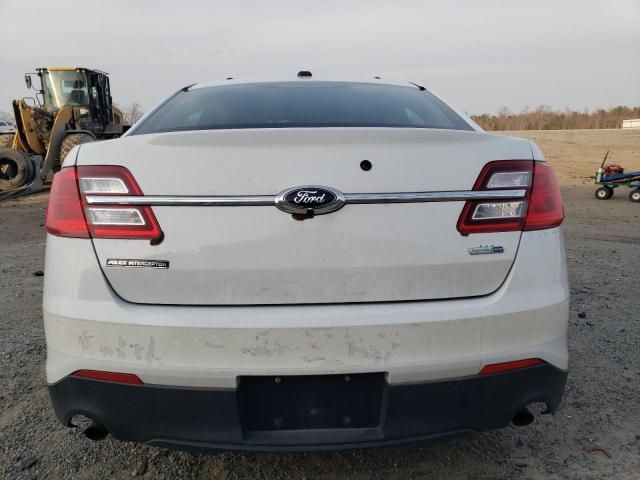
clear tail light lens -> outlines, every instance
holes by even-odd
[[[129,191],[123,180],[119,178],[86,177],[88,178],[81,178],[79,183],[81,190],[84,194],[127,194]]]
[[[118,209],[112,208],[105,208],[89,207],[87,211],[89,223],[95,226],[100,225],[121,225],[140,226],[145,225],[145,221],[139,210],[135,208]]]
[[[522,200],[468,201],[465,205],[458,221],[457,230],[463,235],[478,233],[488,233],[542,229],[555,227],[561,224],[564,217],[561,197],[553,169],[545,162],[516,160],[518,161],[497,161],[488,163],[481,172],[473,188],[474,191],[486,191],[512,189],[524,189],[526,193]]]
[[[526,201],[518,201],[516,202],[481,203],[476,206],[472,218],[474,220],[486,220],[510,218],[521,218],[524,216],[526,208]]]
[[[506,188],[529,187],[531,184],[531,171],[514,171],[512,172],[497,172],[492,174],[487,183],[486,188],[490,189],[499,188]]]
[[[86,200],[87,195],[98,196],[141,196],[142,192],[134,178],[126,168],[118,166],[81,166],[62,169],[55,177],[51,191],[46,222],[47,231],[53,235],[79,237],[133,239],[146,239],[157,243],[162,237],[162,232],[150,206],[89,205]]]

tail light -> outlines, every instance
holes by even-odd
[[[55,176],[51,190],[45,225],[49,233],[60,236],[86,238],[147,239],[155,243],[162,238],[162,232],[153,212],[149,206],[87,205],[86,195],[97,196],[105,195],[114,196],[141,196],[142,192],[134,178],[126,168],[118,166],[80,166],[63,169]]]
[[[560,225],[564,218],[562,202],[556,178],[552,168],[547,163],[538,161],[497,161],[486,164],[473,187],[473,191],[486,191],[512,189],[524,189],[526,193],[523,199],[487,201],[483,200],[466,202],[458,221],[457,228],[462,235],[477,233],[488,233],[529,230],[536,230],[550,228]]]

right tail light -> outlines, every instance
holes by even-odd
[[[478,233],[494,233],[498,232],[538,230],[556,227],[561,224],[564,218],[563,204],[554,171],[546,162],[513,160],[515,161],[496,161],[488,163],[481,172],[473,188],[474,191],[487,191],[517,189],[525,189],[527,194],[521,199],[488,201],[484,200],[467,201],[458,220],[457,229],[463,235]]]

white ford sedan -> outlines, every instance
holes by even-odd
[[[48,351],[47,382],[59,421],[70,426],[78,415],[94,421],[85,433],[96,440],[109,434],[118,439],[192,450],[304,450],[361,447],[431,439],[531,422],[528,405],[542,401],[552,412],[560,406],[567,373],[568,289],[562,227],[563,207],[554,173],[535,144],[527,140],[488,134],[419,85],[370,79],[358,81],[315,79],[308,71],[289,78],[266,81],[226,81],[186,86],[156,107],[119,140],[84,144],[71,151],[53,182],[46,220],[47,238],[44,314]]]

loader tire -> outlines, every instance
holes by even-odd
[[[16,135],[13,133],[6,133],[4,134],[0,134],[0,149],[5,148],[9,148],[12,146],[14,137]]]
[[[95,138],[89,134],[83,133],[73,133],[66,135],[62,142],[60,149],[59,160],[60,163],[55,170],[57,170],[64,160],[72,148],[78,145],[85,143],[94,142]]]
[[[27,155],[21,151],[10,148],[0,148],[0,191],[4,192],[16,189],[28,183],[33,178],[34,174],[33,164]]]

